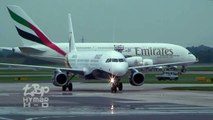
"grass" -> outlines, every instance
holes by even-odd
[[[145,83],[154,84],[168,84],[166,83],[173,84],[212,84],[212,82],[204,81],[205,80],[201,81],[196,80],[197,75],[198,76],[208,78],[213,78],[213,75],[207,74],[202,74],[198,75],[192,74],[184,74],[179,76],[179,80],[177,81],[168,81],[170,80],[164,81],[159,81],[155,78],[155,74],[145,74]],[[0,82],[33,82],[52,82],[52,73],[47,76],[33,76],[33,75],[37,75],[38,73],[34,74],[31,74],[32,76],[29,77],[21,75],[17,76],[14,77],[9,75],[5,77],[0,77]],[[106,80],[80,80],[80,81],[78,80],[83,78],[75,77],[72,81],[86,82],[93,83],[108,83],[108,81]],[[125,83],[129,83],[128,75],[127,75],[123,77],[122,82]],[[21,80],[18,80],[19,79]]]
[[[52,82],[51,79],[51,77],[49,76],[33,76],[29,77],[0,77],[0,83],[9,83],[22,82],[20,83],[25,82],[29,82],[27,83],[32,82]]]
[[[0,70],[0,75],[9,75],[7,76],[12,75],[35,75],[37,74],[42,75],[47,74],[51,74],[54,72],[50,70],[41,70],[37,69],[39,70],[33,69],[3,69],[5,70]]]
[[[201,66],[195,67],[191,66],[193,67],[187,67],[187,70],[192,71],[213,71],[213,66],[199,67]]]
[[[192,87],[176,87],[166,88],[164,89],[171,90],[190,90],[203,91],[213,91],[213,86],[194,86]]]
[[[204,64],[200,63],[196,63],[194,64],[193,64],[187,67],[187,70],[192,71],[213,71],[213,64],[206,64],[208,63]]]
[[[52,80],[52,77],[53,71],[51,70],[33,69],[0,69],[0,75],[0,82],[30,82],[50,82],[51,84]],[[208,79],[213,79],[213,74],[187,74],[187,71],[185,74],[179,75],[179,80],[177,81],[168,81],[170,80],[164,81],[158,81],[155,77],[155,75],[158,73],[153,73],[147,72],[149,73],[145,73],[145,83],[151,83],[164,84],[168,83],[173,84],[212,84],[211,82],[203,81],[199,81],[195,79],[198,77],[204,77]],[[86,81],[80,80],[84,82],[88,82],[95,83],[93,82],[100,83],[108,83],[108,81],[106,80],[88,80]],[[122,78],[122,82],[127,83],[129,83],[129,78],[128,80],[129,73]],[[76,81],[83,78],[76,77],[72,80],[75,81]],[[47,76],[36,76],[37,75],[49,75]],[[24,76],[27,75],[33,75],[29,77]],[[18,77],[22,78],[20,79],[22,80],[18,80]],[[18,75],[16,76],[11,76],[13,75]],[[1,75],[5,75],[3,76],[1,76]],[[34,74],[35,76],[33,76]]]
[[[10,74],[16,75],[22,73],[20,74],[27,72],[31,74],[29,75],[37,75],[40,73],[45,72],[50,73],[49,76],[34,76],[26,77],[22,75],[21,75],[18,77],[13,77],[9,75],[5,77],[0,77],[0,83],[18,83],[16,82],[24,83],[29,83],[29,82],[33,83],[37,83],[44,82],[51,83],[52,81],[51,79],[52,71],[41,70],[31,71],[30,72],[25,70],[12,70]],[[199,75],[191,74],[183,74],[179,76],[179,80],[177,81],[160,81],[156,80],[155,75],[155,74],[151,73],[153,74],[148,73],[150,74],[145,74],[145,83],[164,84],[168,84],[166,83],[173,84],[212,84],[211,82],[203,81],[197,81],[195,78],[199,76],[209,78],[213,78],[213,75],[209,74],[197,74]],[[176,87],[166,88],[164,89],[171,90],[188,90],[207,91],[213,91],[213,86],[195,86],[193,87]],[[108,83],[108,81],[104,80],[91,80],[85,81],[81,80],[81,82],[98,83]],[[127,74],[122,80],[125,83],[129,83],[128,76]],[[78,81],[79,83],[79,79],[83,79],[81,78],[76,77],[72,80],[74,81]],[[7,70],[0,70],[0,71],[2,75],[2,71],[7,73],[9,71]],[[18,79],[19,78],[21,79]]]
[[[44,82],[51,83],[52,81],[52,77],[53,72],[52,70],[32,69],[0,69],[0,83],[18,83],[16,82],[25,83],[29,83],[29,82],[33,83],[37,83]],[[189,74],[186,72],[185,74],[179,75],[179,80],[177,81],[168,81],[170,80],[164,81],[158,81],[155,77],[155,75],[158,73],[151,73],[149,72],[144,74],[145,76],[145,83],[154,84],[200,84],[213,84],[213,74]],[[213,86],[195,86],[193,87],[176,87],[166,88],[164,89],[171,90],[189,90],[208,91],[213,91]],[[187,69],[191,71],[213,71],[213,67],[212,65],[208,66],[206,65],[204,66],[200,65],[196,65],[194,66],[188,67]],[[95,83],[108,83],[108,81],[106,80],[86,80],[88,81],[82,80],[84,78],[75,77],[74,78],[72,81]],[[122,78],[122,82],[125,83],[129,83],[129,78],[128,80],[129,73]],[[208,79],[210,81],[204,80],[196,80],[197,77],[200,77]],[[24,76],[26,75],[31,75],[30,77]],[[46,76],[42,76],[43,75],[48,75]],[[42,75],[41,76],[37,76],[40,75]]]

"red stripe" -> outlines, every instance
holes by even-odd
[[[42,32],[33,25],[32,24],[28,22],[28,23],[30,26],[30,27],[37,35],[42,41],[45,45],[54,50],[60,54],[64,56],[66,55],[66,52],[65,52],[56,45],[49,40]]]

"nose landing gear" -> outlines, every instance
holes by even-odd
[[[123,83],[118,81],[121,81],[119,80],[111,80],[111,93],[116,93],[118,88],[119,91],[122,91],[123,89]]]

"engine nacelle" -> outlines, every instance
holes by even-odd
[[[55,70],[57,71],[54,71],[54,74],[52,80],[54,85],[57,86],[61,86],[65,85],[68,81],[67,75],[59,70]]]
[[[135,86],[139,86],[143,85],[144,81],[144,77],[145,78],[143,74],[141,72],[135,71],[136,72],[132,72],[129,78],[129,81],[131,85]]]
[[[130,57],[126,58],[127,64],[128,62],[129,67],[137,66],[138,65],[142,65],[142,61],[143,63],[142,58],[143,57],[137,56],[132,56],[134,57]]]
[[[142,64],[145,65],[153,65],[153,60],[151,59],[143,59]]]

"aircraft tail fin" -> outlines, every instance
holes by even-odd
[[[74,34],[72,22],[71,14],[69,12],[68,16],[69,28],[69,52],[74,51],[78,51],[76,50],[75,41]]]
[[[35,44],[37,43],[40,44],[44,45],[52,49],[65,57],[66,53],[56,45],[45,35],[43,31],[39,29],[39,28],[29,16],[23,11],[21,7],[13,5],[8,5],[7,8],[9,12],[10,15],[15,22],[15,26],[17,31],[19,35],[22,39],[24,46]]]

